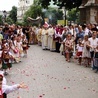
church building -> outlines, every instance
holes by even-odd
[[[17,19],[20,23],[22,21],[24,14],[30,7],[33,3],[35,1],[33,0],[19,0],[18,4],[17,13]]]

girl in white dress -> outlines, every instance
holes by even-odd
[[[20,57],[23,57],[23,52],[22,43],[22,39],[21,41],[20,37],[17,37],[16,47],[17,47],[19,51]]]
[[[84,47],[83,50],[83,54],[82,55],[84,64],[86,67],[89,66],[90,60],[90,50],[89,46],[88,46],[90,42],[89,43],[88,36],[89,35],[85,35],[83,42],[82,42]]]
[[[26,38],[26,35],[23,35],[22,38],[22,45],[24,56],[25,57],[27,57],[27,53],[28,45],[27,44],[28,42]]]
[[[20,57],[18,48],[12,43],[14,42],[11,42],[9,43],[10,51],[12,54],[14,58],[13,64],[14,62],[18,63],[19,61],[19,59]]]
[[[83,49],[82,40],[80,39],[79,38],[76,50],[76,54],[78,58],[78,62],[80,66],[82,62],[82,53]]]
[[[73,48],[73,41],[70,39],[72,38],[70,33],[68,34],[67,35],[64,45],[66,58],[66,61],[70,62],[71,55]]]

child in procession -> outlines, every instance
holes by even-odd
[[[79,38],[76,50],[77,51],[76,54],[78,58],[78,64],[81,65],[82,61],[82,53],[83,49],[82,40],[80,39]]]
[[[73,48],[73,41],[71,39],[71,35],[72,34],[68,33],[65,41],[65,49],[66,61],[70,62],[70,58]]]
[[[83,47],[83,51],[82,55],[83,59],[83,62],[86,67],[90,66],[90,50],[89,43],[90,43],[88,39],[88,35],[85,35],[83,42],[82,41]]]

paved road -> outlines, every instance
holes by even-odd
[[[8,84],[11,85],[17,83],[24,82],[28,85],[28,89],[24,90],[20,90],[12,93],[8,95],[8,98],[16,98],[19,96],[21,96],[21,98],[98,98],[98,74],[95,74],[90,68],[86,68],[82,66],[76,65],[76,63],[68,63],[64,60],[66,59],[58,53],[51,52],[46,50],[47,51],[40,49],[42,48],[36,45],[37,46],[31,46],[28,52],[28,58],[23,58],[21,63],[17,64],[13,64],[13,67],[11,71],[9,71],[10,75],[8,77],[7,75]]]

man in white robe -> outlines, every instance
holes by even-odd
[[[38,31],[37,35],[38,45],[41,46],[42,45],[41,41],[42,29],[43,28],[39,28]]]
[[[51,25],[50,28],[48,30],[48,49],[50,49],[50,51],[55,51],[56,49],[56,44],[54,40],[53,41],[53,36],[55,32],[55,31]]]
[[[42,48],[43,50],[47,50],[48,48],[48,25],[44,24],[46,25],[43,25],[44,29],[43,27],[42,34]]]

